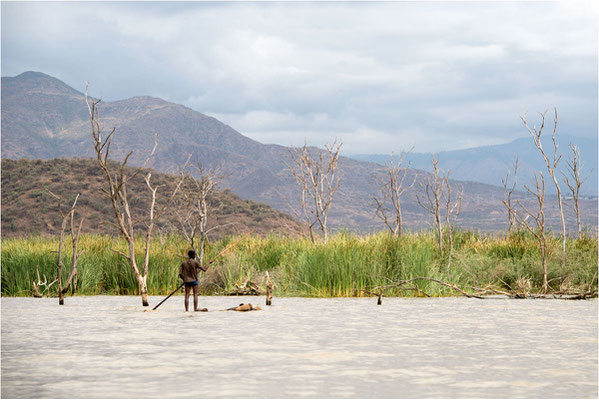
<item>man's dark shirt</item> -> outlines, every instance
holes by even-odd
[[[180,267],[179,274],[183,279],[184,282],[193,282],[198,280],[198,274],[197,276],[198,269],[203,269],[199,262],[194,259],[189,259],[182,263]]]

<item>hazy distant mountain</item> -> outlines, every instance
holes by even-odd
[[[444,151],[438,153],[440,169],[449,170],[453,179],[472,181],[501,186],[508,170],[511,170],[510,180],[513,176],[513,166],[515,159],[519,157],[518,181],[520,190],[524,190],[523,184],[531,184],[534,180],[533,171],[541,171],[545,174],[546,166],[541,154],[535,146],[530,135],[502,145],[486,146],[454,151]],[[564,155],[559,163],[560,170],[567,174],[566,166],[567,158],[573,156],[569,144],[573,143],[580,149],[583,166],[582,175],[591,174],[581,188],[585,195],[597,196],[598,189],[597,182],[598,145],[597,140],[570,136],[556,132],[556,140],[558,144],[558,151]],[[410,153],[405,156],[406,162],[410,162],[411,167],[427,171],[431,171],[431,153]],[[349,157],[359,160],[373,162],[383,165],[389,161],[391,155],[373,154],[357,154]],[[548,130],[542,135],[542,145],[548,156],[552,159],[553,155],[553,145],[551,137],[552,132]],[[558,173],[563,194],[568,192],[566,185],[562,184],[563,176]],[[556,193],[552,182],[547,187],[548,193]]]
[[[134,97],[129,99],[111,102],[101,102],[99,106],[100,118],[105,129],[116,128],[112,151],[113,159],[120,160],[132,149],[131,165],[143,161],[151,149],[155,132],[159,135],[159,144],[152,167],[167,172],[180,165],[190,152],[206,166],[221,166],[228,177],[221,186],[229,188],[241,197],[262,202],[286,212],[290,210],[280,194],[288,196],[292,201],[298,197],[297,187],[285,164],[289,157],[288,148],[276,145],[265,145],[250,139],[217,120],[183,106],[152,97]],[[15,77],[2,78],[2,158],[19,158],[93,157],[93,150],[86,105],[82,94],[56,79],[41,73],[27,72]],[[374,218],[373,196],[379,190],[376,177],[383,174],[384,168],[375,163],[341,158],[340,169],[343,175],[342,184],[335,198],[330,220],[332,227],[366,231],[382,229],[382,224]],[[505,211],[502,204],[503,188],[480,183],[462,182],[464,189],[464,203],[460,219],[461,225],[484,230],[499,230],[505,228]],[[406,226],[414,228],[426,226],[430,218],[416,203],[416,189],[406,193],[404,208]],[[596,201],[583,205],[587,223],[595,226],[597,209]],[[425,174],[411,168],[408,179]],[[548,215],[551,222],[558,221],[549,206]]]

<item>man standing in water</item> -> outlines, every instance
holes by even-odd
[[[180,267],[179,274],[180,278],[184,281],[185,289],[185,310],[188,311],[189,305],[189,298],[191,289],[193,288],[194,302],[194,311],[208,311],[205,309],[198,309],[198,270],[200,269],[205,272],[208,269],[204,267],[196,260],[195,261],[196,254],[194,250],[190,250],[188,253],[189,259],[183,262]]]

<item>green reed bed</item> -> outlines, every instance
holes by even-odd
[[[430,231],[404,234],[400,239],[384,233],[362,236],[344,232],[333,235],[326,244],[313,244],[307,239],[275,236],[260,237],[226,238],[207,244],[205,262],[220,253],[231,242],[236,241],[234,247],[216,259],[203,280],[211,284],[202,286],[203,294],[222,294],[232,291],[248,279],[260,284],[267,270],[275,283],[275,296],[362,296],[365,290],[416,277],[434,278],[466,289],[490,284],[507,289],[513,288],[519,279],[529,279],[535,292],[543,285],[540,256],[535,238],[526,232],[516,232],[508,236],[496,236],[456,230],[454,234],[454,249],[449,268],[447,252],[440,254],[434,234]],[[83,235],[79,245],[84,251],[78,263],[77,293],[81,295],[112,294],[134,295],[138,293],[138,285],[127,261],[110,249],[127,250],[126,244],[121,238],[99,235]],[[53,281],[56,276],[58,238],[31,237],[2,240],[2,296],[29,296],[38,271],[42,280]],[[550,285],[554,291],[564,287],[583,288],[597,285],[597,238],[586,236],[582,239],[567,239],[567,259],[563,268],[559,238],[551,238],[549,245],[548,269]],[[148,290],[151,295],[165,295],[179,285],[178,267],[188,249],[185,241],[175,235],[152,239]],[[431,296],[456,295],[450,289],[433,282],[419,280],[415,285]],[[385,295],[412,296],[418,292],[389,287],[385,291]],[[66,241],[63,262],[67,269],[70,264],[70,243]],[[136,246],[143,250],[143,239],[138,237]],[[140,250],[137,261],[141,265],[143,255]]]

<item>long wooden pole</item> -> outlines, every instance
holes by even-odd
[[[205,266],[206,269],[203,271],[206,271],[209,266],[219,257],[244,238],[245,236],[240,238],[236,241],[230,244],[223,250],[209,261]],[[173,295],[184,286],[184,283],[180,285],[164,299],[151,310],[155,310]],[[253,231],[249,233],[251,234]]]
[[[159,306],[167,300],[174,294],[184,286],[184,283],[183,283],[179,286],[165,298],[158,304],[151,310],[156,310]]]

